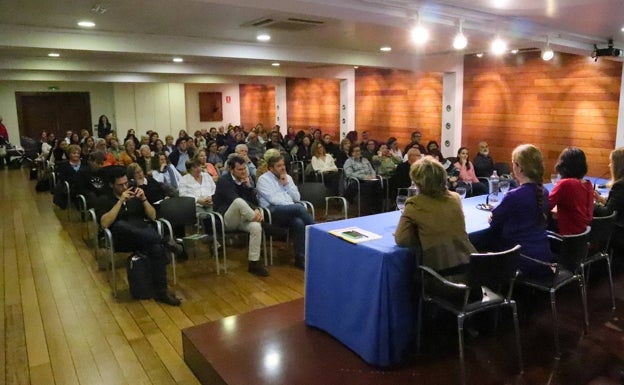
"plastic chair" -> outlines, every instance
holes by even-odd
[[[612,305],[612,310],[616,310],[612,271],[612,250],[610,246],[610,242],[614,227],[615,219],[618,211],[614,211],[611,215],[603,217],[594,217],[591,224],[591,230],[589,236],[590,248],[590,252],[585,259],[581,261],[581,271],[586,287],[589,279],[589,269],[594,262],[604,261],[607,263],[607,267]],[[583,272],[587,266],[587,275]]]
[[[159,218],[163,223],[165,231],[163,236],[174,240],[173,227],[182,226],[194,226],[197,231],[193,234],[182,237],[183,243],[194,242],[208,237],[205,231],[201,232],[203,228],[202,224],[203,220],[207,215],[201,214],[197,214],[195,198],[191,197],[172,197],[162,201],[159,206],[158,212]],[[216,241],[216,236],[215,227],[213,224],[213,253],[215,256],[215,261],[217,274],[220,274],[220,264],[217,251],[218,245]],[[175,271],[175,257],[172,252],[172,266]],[[225,260],[224,263],[224,270],[225,268]]]
[[[468,268],[468,277],[465,283],[451,282],[429,267],[423,266],[417,266],[420,273],[421,294],[418,305],[417,347],[420,351],[422,320],[422,305],[423,301],[431,302],[457,316],[457,320],[460,367],[460,382],[465,385],[466,379],[466,374],[464,352],[464,339],[463,332],[465,319],[481,312],[500,309],[502,307],[510,307],[512,311],[519,367],[521,374],[523,370],[523,364],[516,303],[512,298],[514,283],[518,273],[513,267],[513,260],[519,256],[520,246],[516,244],[515,248],[496,253],[472,254]],[[508,285],[507,294],[501,294],[494,291]]]
[[[578,282],[580,289],[584,316],[583,323],[583,333],[587,334],[588,319],[586,293],[582,271],[581,263],[587,256],[589,245],[589,234],[591,229],[588,225],[587,230],[580,234],[563,236],[550,232],[549,237],[557,252],[559,259],[557,263],[549,263],[521,255],[525,262],[532,264],[536,271],[530,275],[521,274],[516,281],[520,284],[542,291],[548,292],[550,296],[551,308],[553,320],[553,329],[556,359],[561,356],[558,326],[558,319],[556,305],[556,292],[561,288],[573,282]]]
[[[505,162],[497,162],[495,163],[494,164],[494,170],[496,170],[499,177],[505,176],[510,177],[511,173],[511,170],[509,164]]]

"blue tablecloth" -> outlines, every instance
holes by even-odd
[[[326,331],[355,352],[370,365],[388,366],[399,363],[406,357],[412,341],[416,319],[415,295],[416,291],[413,280],[415,261],[409,249],[396,246],[393,235],[400,217],[400,212],[396,211],[376,215],[314,225],[307,227],[305,298],[305,323]],[[476,205],[485,203],[486,196],[478,196],[462,200],[468,234],[478,236],[479,232],[489,227],[488,219],[491,212],[478,209]],[[328,233],[328,231],[354,226],[382,235],[382,239],[356,244],[352,244]],[[605,179],[597,179],[596,185],[607,184]],[[609,192],[604,189],[598,189],[603,195]],[[552,190],[552,185],[547,185],[548,191]]]
[[[415,260],[409,249],[397,246],[393,235],[400,217],[400,212],[396,211],[376,215],[314,225],[307,227],[305,298],[305,321],[307,325],[319,328],[329,333],[355,352],[369,364],[387,366],[399,363],[404,359],[412,341],[416,317],[415,296],[416,290],[413,280]],[[468,198],[463,201],[468,231],[477,231],[488,227],[489,212],[476,209],[476,204],[485,202],[485,196]],[[382,239],[356,244],[352,244],[328,233],[327,231],[354,226],[382,235]]]

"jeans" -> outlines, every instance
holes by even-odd
[[[272,218],[273,224],[274,224],[280,227],[288,227],[292,233],[295,253],[295,258],[302,261],[305,257],[305,226],[307,225],[314,224],[314,221],[303,205],[299,204],[288,204],[290,205],[270,206],[269,208]]]

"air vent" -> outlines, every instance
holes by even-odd
[[[269,16],[258,19],[242,24],[241,27],[247,27],[264,28],[291,31],[299,31],[312,29],[325,24],[325,20],[311,19],[302,17],[290,16]]]

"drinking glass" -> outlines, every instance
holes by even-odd
[[[396,200],[397,209],[401,211],[402,212],[404,211],[407,198],[407,196],[405,195],[397,195]]]
[[[551,174],[551,183],[554,185],[556,185],[560,179],[560,175],[558,174]]]
[[[466,187],[456,187],[455,191],[459,194],[461,199],[464,199],[466,195],[467,189],[466,191]]]
[[[510,181],[505,179],[499,181],[499,188],[502,193],[505,194],[509,191],[510,185]]]

